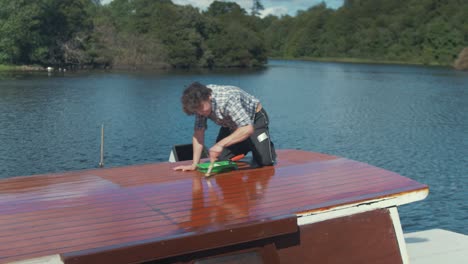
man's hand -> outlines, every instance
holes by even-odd
[[[222,145],[216,144],[214,146],[209,149],[209,151],[210,161],[212,162],[217,160],[223,149]]]
[[[196,164],[193,164],[189,165],[184,165],[178,166],[172,169],[175,170],[190,171],[196,170],[197,167]]]

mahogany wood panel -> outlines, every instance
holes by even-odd
[[[54,254],[63,254],[96,249],[121,248],[144,241],[161,241],[189,235],[196,236],[225,230],[230,227],[265,221],[303,212],[319,211],[336,206],[427,189],[426,186],[392,172],[354,161],[324,154],[294,150],[279,150],[278,155],[278,164],[273,167],[253,168],[241,161],[239,170],[218,175],[206,180],[201,172],[172,171],[173,166],[191,162],[149,164],[112,168],[95,169],[62,173],[17,177],[0,180],[0,263]]]
[[[268,221],[252,222],[248,222],[240,226],[231,226],[223,230],[197,234],[193,235],[189,234],[165,240],[158,239],[141,241],[136,243],[130,243],[123,245],[111,246],[63,254],[63,258],[66,264],[71,264],[104,263],[109,262],[114,264],[125,263],[136,263],[138,262],[164,258],[205,250],[213,249],[230,245],[235,245],[296,232],[298,231],[296,216],[289,216],[277,219],[272,219]],[[266,255],[271,259],[271,255]]]
[[[402,259],[397,242],[393,224],[387,209],[381,209],[355,215],[329,220],[300,227],[300,243],[291,247],[279,250],[279,254],[282,264],[315,263],[340,264],[344,263],[349,264],[402,264]]]

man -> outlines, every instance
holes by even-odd
[[[189,115],[195,115],[195,123],[194,132],[192,140],[193,146],[193,163],[190,165],[174,167],[175,170],[195,170],[200,159],[204,144],[204,137],[208,118],[212,120],[217,124],[221,126],[215,145],[209,149],[210,160],[227,160],[239,154],[246,154],[251,150],[255,162],[260,166],[269,166],[274,164],[276,159],[276,154],[273,143],[271,142],[269,132],[269,118],[258,99],[239,88],[234,86],[206,85],[195,82],[186,88],[181,99],[184,112]]]

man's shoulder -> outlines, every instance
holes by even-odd
[[[206,85],[208,88],[218,90],[239,90],[240,88],[236,86],[230,85],[221,85],[213,84],[210,84]]]

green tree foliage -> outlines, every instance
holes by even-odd
[[[0,27],[0,62],[14,64],[23,60],[27,60],[33,49],[32,44],[37,41],[40,36],[34,30],[40,23],[39,17],[40,11],[37,6],[29,5],[27,0],[10,1],[6,0],[0,0]],[[24,41],[27,37],[30,41]]]
[[[34,1],[20,0],[14,1],[0,0],[0,52],[0,62],[15,63],[69,64],[79,64],[86,63],[88,60],[85,50],[85,43],[92,29],[91,17],[89,13],[93,2],[86,0],[40,0]]]
[[[240,17],[246,14],[246,11],[240,7],[237,3],[233,2],[214,1],[209,7],[205,14],[209,16],[216,17],[220,17],[225,16],[225,18],[229,18],[229,17],[233,18]]]
[[[169,1],[139,0],[114,0],[108,7],[104,7],[102,12],[95,21],[95,28],[96,38],[100,44],[101,49],[96,50],[95,54],[108,54],[108,57],[100,60],[110,61],[113,66],[126,65],[137,68],[151,65],[187,68],[192,67],[249,67],[261,65],[266,62],[266,54],[261,33],[256,30],[256,23],[252,23],[252,18],[236,3],[214,1],[206,11],[202,13],[194,7],[176,5]],[[127,52],[132,46],[121,47],[123,42],[140,47],[139,51]],[[152,59],[148,60],[144,54],[151,55]],[[107,52],[101,48],[107,47]]]
[[[329,9],[323,3],[307,10],[299,12],[297,16],[293,17],[286,16],[275,20],[270,19],[271,22],[264,27],[266,44],[273,56],[280,57],[316,57],[357,58],[374,60],[447,65],[451,65],[461,50],[468,45],[468,2],[463,0],[345,0],[343,6],[337,10]]]
[[[246,15],[246,11],[239,6],[238,4],[234,3],[214,1],[205,13],[207,16],[207,50],[210,57],[208,66],[213,67],[249,67],[262,65],[267,61],[266,48],[263,42],[263,38],[257,27],[256,19]]]
[[[256,16],[260,15],[260,11],[264,10],[264,7],[260,0],[253,0],[253,2],[251,10],[251,15]]]
[[[460,54],[458,56],[454,63],[454,67],[457,69],[462,70],[468,70],[468,47],[466,48],[464,48]]]
[[[168,0],[113,0],[110,4],[101,5],[99,0],[0,0],[0,63],[13,64],[32,64],[66,66],[76,66],[148,68],[175,67],[251,67],[265,65],[268,56],[290,58],[353,58],[382,61],[451,65],[464,47],[468,47],[468,0],[344,0],[343,6],[337,10],[329,8],[323,3],[299,12],[294,16],[268,16],[262,19],[258,16],[263,7],[260,0],[253,1],[249,14],[234,1],[214,1],[205,11],[189,6],[179,6]]]

